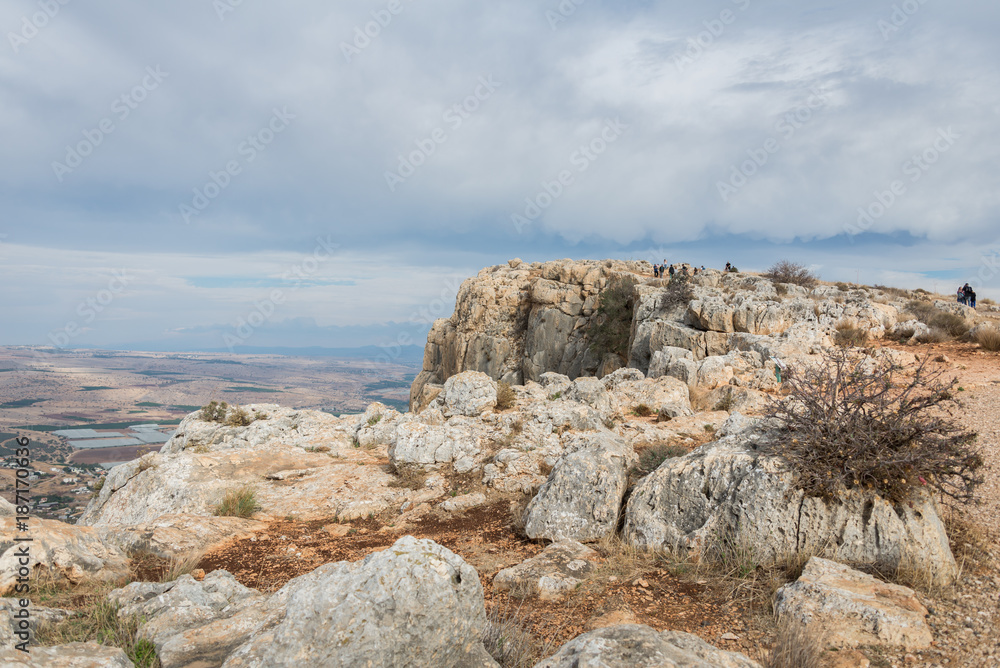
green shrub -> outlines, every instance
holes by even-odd
[[[368,426],[374,426],[382,420],[383,416],[381,415],[375,415],[371,417],[367,420]]]
[[[513,406],[516,399],[516,394],[510,385],[503,381],[498,381],[497,386],[497,400],[496,409],[502,411],[507,409]]]
[[[600,360],[609,353],[615,353],[623,359],[628,359],[628,346],[635,302],[634,287],[637,279],[626,275],[619,275],[610,279],[607,285],[600,293],[596,312],[591,321],[587,334],[591,349]]]
[[[817,276],[807,269],[804,265],[791,262],[787,260],[781,260],[770,267],[762,276],[770,279],[775,283],[787,283],[794,284],[809,288],[815,286],[818,280]]]
[[[227,516],[249,519],[260,507],[257,501],[255,492],[249,485],[237,488],[232,488],[226,491],[224,496],[215,509],[215,516]]]
[[[225,421],[228,409],[228,405],[225,401],[220,403],[213,400],[201,409],[199,416],[201,420],[208,422],[216,422],[221,423]]]
[[[784,425],[769,440],[768,449],[786,459],[808,494],[832,499],[851,489],[873,492],[894,503],[906,501],[913,489],[925,486],[961,501],[971,501],[974,490],[982,481],[983,458],[972,448],[977,434],[966,431],[953,420],[949,411],[958,405],[953,393],[957,381],[943,379],[944,369],[928,371],[929,356],[909,375],[901,374],[901,368],[886,360],[876,360],[841,348],[826,352],[823,364],[800,368],[788,367],[783,384],[788,396],[771,400],[766,415]]]
[[[694,298],[694,293],[689,281],[689,277],[685,275],[675,274],[670,280],[660,302],[660,309],[670,310],[682,306],[686,307]]]
[[[242,427],[250,425],[255,419],[249,415],[246,410],[241,407],[237,406],[230,410],[226,418],[225,424],[232,427]]]

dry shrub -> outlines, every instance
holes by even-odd
[[[226,491],[222,499],[215,508],[215,515],[237,517],[247,519],[251,517],[260,507],[257,501],[255,492],[252,487],[244,486],[243,487],[231,488]]]
[[[660,309],[670,310],[680,306],[687,306],[694,298],[694,293],[689,281],[689,277],[677,274],[670,279],[666,289],[663,294],[660,304]]]
[[[952,417],[950,411],[959,404],[952,394],[957,380],[943,380],[944,369],[928,371],[928,355],[909,376],[887,359],[877,360],[842,349],[825,352],[823,364],[803,368],[791,366],[786,372],[784,386],[789,395],[784,399],[772,397],[766,415],[784,425],[773,434],[767,447],[787,460],[807,493],[831,499],[852,488],[874,492],[892,502],[903,502],[915,488],[926,486],[954,499],[968,502],[982,479],[983,458],[972,447],[977,434],[964,430]]]
[[[888,295],[902,299],[910,298],[912,295],[911,291],[904,289],[876,284],[872,287]]]
[[[944,331],[937,328],[933,328],[928,332],[923,333],[917,336],[917,342],[925,344],[942,343],[950,340],[952,338]]]
[[[644,404],[639,404],[633,408],[633,414],[638,417],[648,417],[652,415],[652,409],[648,405]]]
[[[99,597],[79,611],[75,616],[53,625],[41,624],[34,637],[35,644],[43,646],[61,645],[77,642],[92,642],[122,649],[137,668],[158,668],[160,664],[153,643],[145,639],[137,639],[138,628],[144,620],[136,615],[119,616],[119,606]]]
[[[1000,329],[992,328],[984,328],[977,331],[975,339],[977,344],[983,349],[990,352],[996,352],[1000,351]]]
[[[161,577],[161,582],[172,582],[184,575],[191,574],[198,566],[203,556],[203,552],[193,552],[183,556],[175,556],[170,559],[166,570]]]
[[[824,664],[823,658],[824,652],[822,640],[811,634],[804,625],[792,620],[783,620],[779,625],[778,633],[773,647],[766,663],[766,668],[821,668]]]
[[[679,445],[661,444],[648,447],[639,453],[639,459],[637,464],[632,470],[632,474],[638,477],[643,477],[656,470],[665,460],[682,456],[688,453],[688,450]]]
[[[199,414],[200,419],[207,422],[215,422],[224,423],[228,409],[228,403],[212,401],[208,404],[203,406]]]
[[[928,302],[913,300],[907,306],[907,310],[912,313],[921,321],[928,325],[932,330],[939,329],[951,338],[958,338],[966,335],[970,328],[969,323],[961,316],[941,310]]]
[[[503,381],[498,381],[497,386],[497,397],[496,410],[501,411],[506,410],[512,407],[516,399],[516,394],[510,385]]]
[[[424,485],[428,474],[420,466],[412,464],[399,464],[391,467],[396,478],[388,483],[388,487],[399,488],[404,488],[412,490],[420,490]]]
[[[775,283],[789,283],[809,288],[815,286],[818,280],[817,276],[807,269],[804,265],[791,262],[787,260],[781,260],[770,267],[762,276],[771,279]]]
[[[595,547],[604,559],[595,570],[590,579],[597,581],[608,581],[611,576],[622,582],[630,582],[651,570],[657,565],[658,557],[655,553],[645,551],[625,542],[616,534],[609,534],[600,539]]]
[[[226,418],[225,425],[232,427],[242,427],[250,425],[255,419],[242,407],[237,406],[231,409]]]
[[[838,321],[835,325],[835,343],[842,347],[861,347],[867,344],[869,340],[869,331],[859,326],[857,322],[852,319],[846,318]]]
[[[502,668],[529,668],[552,651],[551,641],[542,641],[529,630],[531,624],[526,617],[522,616],[520,606],[511,610],[509,598],[503,606],[496,603],[487,609],[486,622],[481,638],[487,651]]]

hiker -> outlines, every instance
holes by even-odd
[[[727,262],[725,266],[725,272],[730,272],[731,270],[731,266],[732,266],[730,262]]]
[[[965,297],[964,288],[960,285],[957,292],[957,301],[960,305],[965,303]]]
[[[659,265],[654,264],[653,267],[654,278],[658,278],[659,276]]]
[[[675,269],[673,265],[670,265],[669,270],[669,275],[671,278],[672,279],[674,277],[675,273]]]
[[[976,293],[973,288],[971,291],[971,301],[970,306],[975,309],[976,307]]]
[[[973,298],[974,292],[970,285],[967,283],[963,286],[962,290],[964,297],[963,304],[969,305]]]

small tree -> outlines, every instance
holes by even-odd
[[[670,280],[666,289],[663,294],[660,304],[660,308],[668,310],[681,306],[687,306],[694,298],[694,293],[689,281],[689,277],[682,275],[674,275]]]
[[[790,283],[806,287],[811,287],[815,286],[818,280],[817,276],[814,274],[803,265],[786,260],[781,260],[770,267],[763,275],[776,283]]]
[[[601,358],[608,353],[616,353],[624,359],[628,359],[628,344],[631,332],[631,325],[635,300],[634,294],[635,278],[624,275],[613,276],[599,295],[598,308],[588,331],[591,350]]]
[[[928,486],[959,501],[970,501],[976,487],[982,482],[982,457],[971,448],[977,434],[963,430],[952,418],[950,410],[958,404],[952,392],[957,380],[943,380],[944,370],[930,371],[926,367],[929,356],[910,374],[887,360],[878,360],[840,348],[826,353],[823,365],[787,368],[783,386],[789,393],[784,399],[772,399],[766,414],[782,425],[767,447],[787,460],[807,493],[831,499],[849,488],[871,491],[895,503],[906,499],[914,488]]]

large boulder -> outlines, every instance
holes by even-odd
[[[121,649],[90,642],[88,643],[73,643],[50,647],[31,647],[30,652],[24,652],[11,648],[0,648],[0,665],[4,668],[133,668],[133,664]]]
[[[531,539],[568,540],[584,542],[597,540],[615,531],[622,499],[626,488],[628,468],[636,462],[636,455],[630,446],[613,434],[605,432],[575,435],[565,442],[566,453],[555,465],[548,479],[526,508],[525,532]]]
[[[691,634],[675,631],[658,632],[649,626],[633,624],[623,624],[599,629],[579,636],[563,645],[556,654],[537,664],[534,668],[760,668],[759,664],[742,654],[720,650]]]
[[[798,580],[779,589],[775,596],[774,609],[781,620],[804,626],[812,637],[819,638],[826,644],[842,648],[877,645],[912,651],[929,647],[932,640],[931,630],[925,621],[928,611],[917,599],[913,590],[903,586],[887,583],[838,563],[813,556],[807,564]]]
[[[230,668],[256,666],[316,666],[485,667],[498,665],[488,656],[481,639],[486,620],[482,587],[477,572],[451,551],[429,540],[419,540],[409,536],[400,539],[389,549],[372,554],[357,563],[342,562],[325,565],[306,575],[293,579],[275,595],[287,602],[281,621],[230,654],[223,666]]]
[[[484,452],[484,445],[478,433],[477,425],[465,420],[453,420],[446,424],[434,425],[413,421],[405,421],[398,426],[388,453],[390,461],[398,467],[410,464],[431,467],[452,462],[457,472],[466,473],[480,465]]]
[[[597,552],[576,541],[560,541],[547,546],[541,553],[515,566],[501,570],[494,578],[493,583],[496,591],[511,591],[520,595],[536,595],[543,600],[560,600],[575,589],[596,567],[599,556]]]
[[[74,585],[89,581],[112,582],[126,579],[129,574],[130,562],[127,554],[94,528],[75,526],[54,520],[30,519],[28,532],[19,531],[15,517],[0,518],[0,595],[6,595],[12,591],[17,583],[19,568],[27,566],[34,575],[45,575],[57,581],[63,581]],[[19,542],[15,539],[29,537],[31,542]],[[28,560],[27,564],[20,563],[23,558]],[[26,552],[26,557],[21,557],[22,551]]]
[[[751,551],[760,564],[774,564],[794,554],[818,554],[849,563],[895,568],[902,562],[924,568],[936,583],[953,582],[958,570],[932,496],[918,491],[908,503],[893,505],[879,497],[855,491],[831,501],[809,496],[795,486],[795,477],[780,458],[761,452],[753,428],[744,425],[739,432],[730,433],[736,427],[726,424],[721,432],[727,435],[684,456],[668,460],[641,482],[630,496],[625,513],[624,540],[637,547],[711,559],[718,550],[737,545]]]
[[[451,414],[472,416],[476,416],[495,407],[497,402],[497,385],[489,376],[484,373],[476,371],[467,371],[451,377],[444,383],[443,397],[447,409]]]

